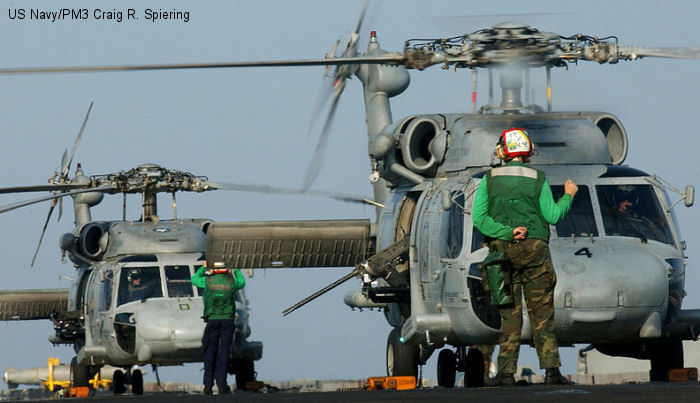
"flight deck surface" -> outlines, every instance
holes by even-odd
[[[223,401],[250,402],[424,402],[474,401],[566,402],[609,402],[660,402],[664,401],[683,402],[696,402],[700,393],[700,383],[696,382],[686,383],[657,383],[614,385],[575,385],[563,387],[549,387],[541,385],[489,388],[430,388],[407,391],[351,391],[296,393],[285,392],[261,393],[236,392],[231,395],[219,395],[207,396],[196,394],[164,393],[147,393],[141,396],[124,395],[120,396],[99,395],[89,399],[93,401],[166,402],[204,402]]]

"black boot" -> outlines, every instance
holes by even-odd
[[[568,385],[570,384],[566,377],[561,374],[559,368],[547,368],[545,378],[545,385]]]
[[[489,387],[502,386],[514,386],[515,384],[514,378],[512,374],[497,373],[495,377],[489,378],[485,381],[485,386]]]

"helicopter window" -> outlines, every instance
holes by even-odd
[[[447,234],[446,241],[442,245],[441,257],[446,258],[456,258],[459,254],[461,250],[463,240],[464,222],[464,192],[452,192],[452,207],[447,212]]]
[[[556,226],[556,232],[558,237],[582,236],[580,237],[593,236],[597,237],[598,233],[596,225],[588,186],[581,185],[576,196],[573,201],[570,211]],[[557,201],[564,193],[564,186],[551,186],[553,198]]]
[[[160,272],[158,267],[123,267],[121,271],[119,289],[119,298],[118,305],[133,301],[145,300],[149,298],[162,297],[163,295],[160,276]]]
[[[103,294],[102,309],[106,311],[110,309],[112,300],[113,278],[113,274],[110,269],[105,276],[105,280],[102,284],[103,290]]]
[[[651,185],[596,185],[597,194],[601,208],[605,232],[609,236],[615,236],[638,237],[644,242],[650,239],[669,244],[672,244],[672,235],[669,226],[659,202],[655,195]]]
[[[165,265],[165,272],[167,284],[168,294],[169,297],[182,297],[193,296],[193,293],[189,266],[185,265],[169,266]]]
[[[473,227],[472,230],[472,234],[471,251],[473,252],[483,248],[487,246],[485,242],[483,234],[475,227]]]
[[[157,262],[158,260],[156,255],[131,255],[133,256],[128,256],[121,259],[117,262],[123,263],[122,262],[126,263],[127,262]]]

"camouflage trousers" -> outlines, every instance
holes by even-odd
[[[498,373],[511,374],[516,372],[520,345],[520,338],[523,321],[522,309],[523,297],[528,311],[529,319],[532,329],[534,343],[538,356],[541,369],[553,368],[561,366],[557,340],[554,334],[554,314],[553,293],[556,282],[556,276],[551,260],[548,244],[544,241],[537,239],[529,239],[516,243],[498,240],[491,243],[490,247],[495,250],[504,252],[513,264],[513,304],[499,307],[501,319],[501,335],[499,340],[500,348],[498,359]]]

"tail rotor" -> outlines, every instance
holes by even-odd
[[[62,155],[60,171],[54,172],[53,176],[49,179],[49,183],[55,185],[65,185],[70,183],[70,180],[68,176],[71,163],[83,134],[94,102],[91,102],[75,141],[74,142],[70,154],[67,154],[67,149]],[[33,267],[45,234],[51,216],[57,204],[59,205],[59,211],[57,221],[59,221],[62,216],[63,208],[63,197],[52,199],[46,220],[43,227],[38,244],[35,250],[30,267]],[[62,193],[60,191],[55,191],[54,194]]]
[[[330,67],[326,66],[324,77],[328,77],[333,80],[330,89],[330,105],[323,126],[322,125],[320,136],[302,186],[301,191],[307,191],[318,176],[326,152],[330,131],[340,96],[344,90],[347,79],[351,78],[357,70],[359,65],[355,64],[335,65],[331,74]],[[367,13],[368,5],[367,0],[363,7],[356,25],[347,42],[345,49],[340,58],[352,58],[358,56],[358,46],[360,39],[360,29]],[[321,110],[328,101],[328,92],[325,93],[316,104],[316,108],[312,119],[319,115]],[[334,58],[340,42],[338,40],[326,55],[326,59]],[[309,128],[313,128],[315,121],[313,121]],[[322,91],[327,86],[323,85]]]

